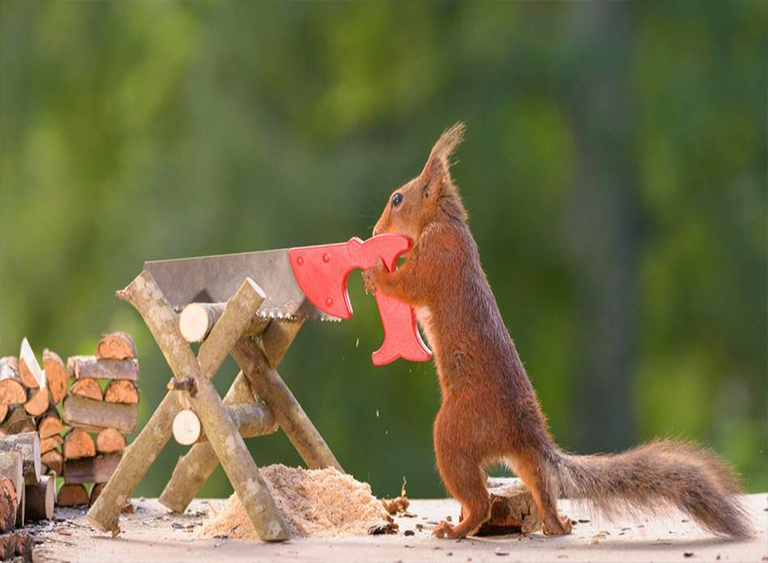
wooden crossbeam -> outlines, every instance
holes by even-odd
[[[197,358],[179,332],[177,317],[150,274],[144,271],[126,289],[118,293],[118,297],[131,303],[140,313],[159,345],[176,378],[194,378],[197,390],[195,397],[189,397],[193,407],[200,416],[212,444],[260,537],[265,540],[283,540],[289,538],[289,533],[260,474],[243,441],[226,412],[220,397],[208,379],[214,375],[234,344],[250,323],[265,296],[251,280],[246,280],[228,303],[224,312],[201,347]],[[97,528],[106,531],[119,532],[118,519],[123,505],[170,438],[173,419],[181,409],[178,392],[169,392],[138,436],[124,453],[122,461],[97,500],[87,514],[88,521]]]

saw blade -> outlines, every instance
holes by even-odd
[[[197,302],[209,303],[226,302],[233,296],[246,277],[252,278],[266,294],[266,298],[256,315],[266,318],[305,320],[340,320],[321,311],[310,302],[295,280],[289,261],[287,249],[274,250],[178,259],[149,261],[144,264],[144,269],[150,273],[172,306],[178,311],[190,303]]]

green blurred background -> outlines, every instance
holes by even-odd
[[[679,436],[712,445],[743,473],[749,491],[766,491],[766,263],[766,123],[768,6],[765,2],[649,3],[406,3],[31,2],[2,0],[0,12],[0,355],[16,354],[25,335],[39,353],[48,346],[64,356],[92,353],[100,333],[123,328],[136,336],[142,366],[140,423],[146,421],[164,393],[170,372],[136,312],[113,295],[139,273],[144,260],[318,244],[368,236],[391,190],[418,172],[439,132],[459,119],[468,124],[453,174],[464,195],[486,271],[560,445],[579,452],[614,451],[657,436]],[[375,304],[354,275],[349,288],[356,313],[351,322],[306,324],[282,365],[282,374],[345,468],[380,495],[397,494],[404,474],[412,498],[444,495],[434,464],[430,428],[440,401],[433,365],[402,363],[374,369],[368,357],[382,339]],[[280,432],[249,443],[258,464],[301,462]],[[155,464],[135,494],[158,495],[183,448],[171,444]],[[231,490],[220,468],[202,494],[222,496]],[[224,391],[237,370],[230,359],[216,383]]]

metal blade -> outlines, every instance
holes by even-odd
[[[298,285],[291,270],[287,249],[146,262],[144,267],[153,277],[172,306],[178,311],[192,302],[227,302],[247,276],[251,278],[265,291],[266,298],[257,315],[269,318],[339,320],[320,311],[312,304]]]

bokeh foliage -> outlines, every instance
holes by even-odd
[[[22,337],[65,356],[91,352],[101,332],[125,328],[137,337],[142,365],[142,424],[163,395],[170,372],[137,314],[113,295],[139,273],[143,260],[316,244],[367,236],[391,189],[418,172],[438,132],[461,118],[469,129],[453,173],[465,197],[487,274],[560,444],[582,452],[619,449],[659,435],[677,435],[711,445],[740,469],[750,490],[766,490],[766,131],[766,3],[380,3],[50,2],[2,0],[0,15],[0,355],[15,354]],[[405,474],[413,497],[443,495],[434,466],[430,430],[440,399],[432,366],[400,363],[374,370],[368,358],[381,339],[375,305],[354,275],[350,288],[356,316],[343,324],[308,323],[280,370],[346,469],[384,495],[395,494]],[[301,461],[280,433],[250,444],[258,464]],[[169,446],[137,492],[157,496],[183,449]],[[219,469],[202,494],[223,495],[230,489]],[[231,360],[217,384],[224,391],[236,370]]]

